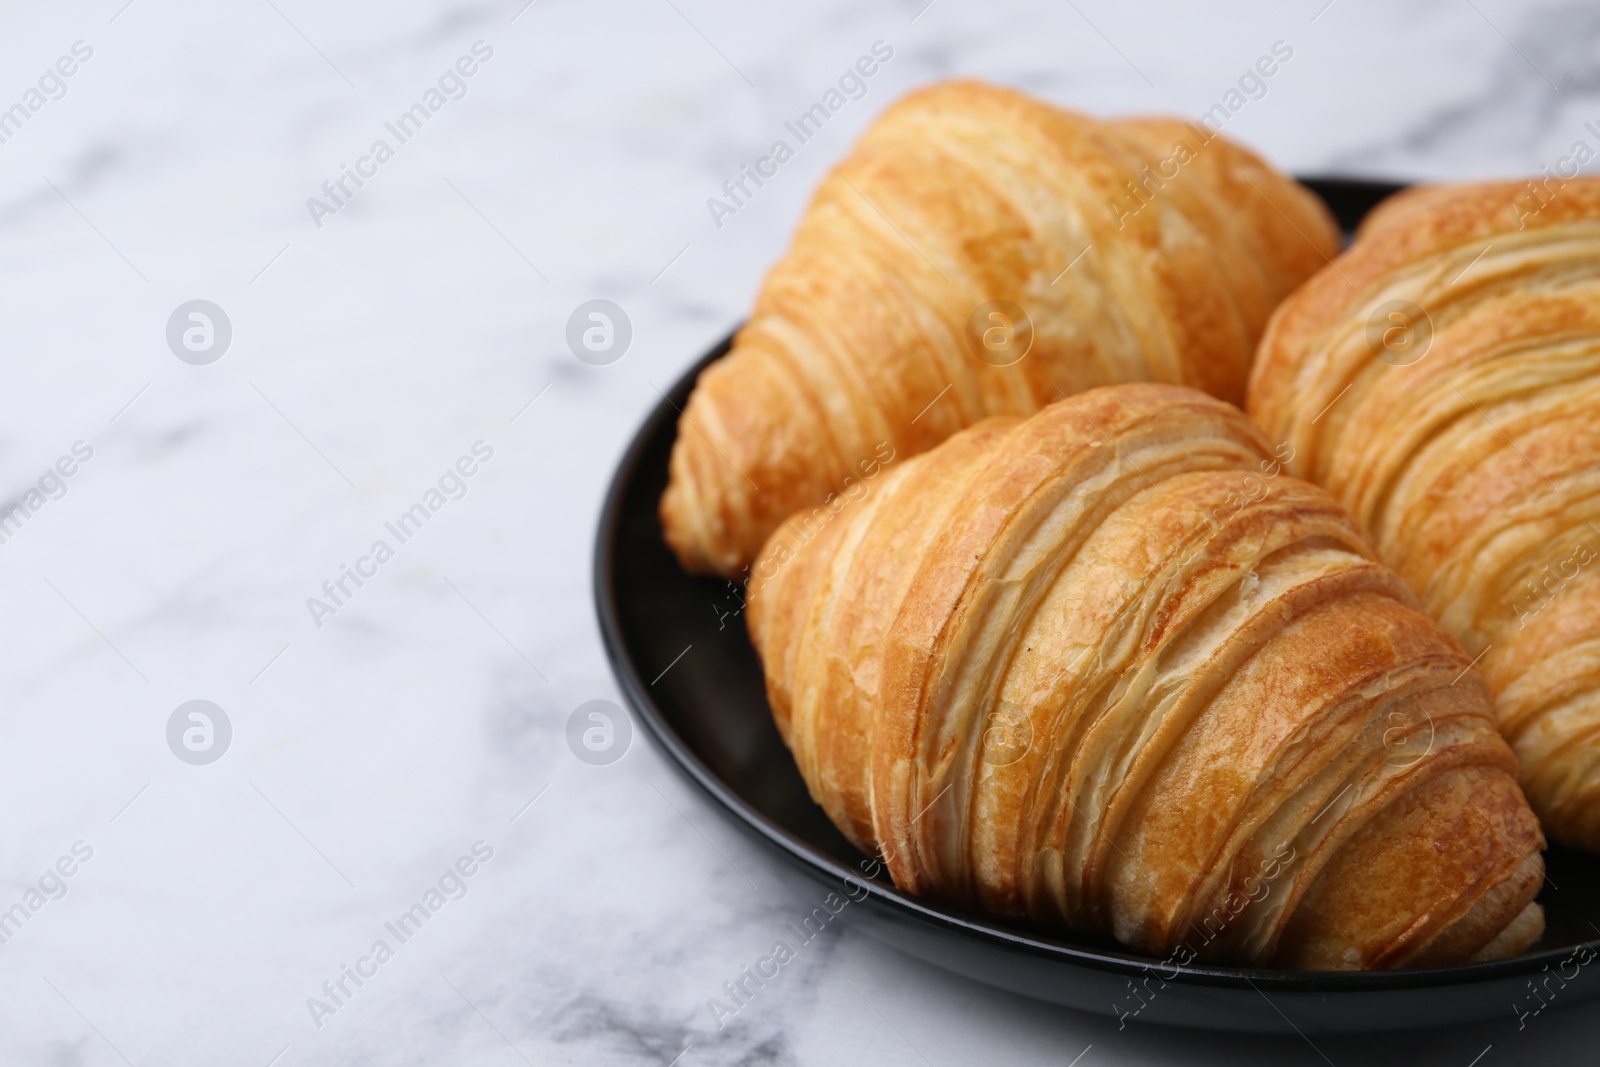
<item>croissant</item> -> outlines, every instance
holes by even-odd
[[[1458,644],[1421,613],[1403,582],[1379,562],[1361,530],[1325,491],[1281,473],[1281,460],[1239,410],[1184,386],[1140,384],[1097,388],[1026,418],[992,417],[883,474],[824,521],[798,514],[775,532],[752,571],[748,624],[765,669],[771,709],[813,797],[856,846],[882,857],[898,887],[1025,924],[1109,935],[1148,954],[1314,969],[1396,968],[1503,957],[1522,950],[1542,933],[1540,829],[1515,781],[1515,759],[1495,729],[1488,696]]]
[[[1241,404],[1254,347],[1274,305],[1338,250],[1338,231],[1319,199],[1244,149],[1202,127],[1163,118],[1101,122],[978,82],[955,82],[917,91],[887,110],[818,189],[786,255],[772,270],[730,354],[704,370],[682,415],[660,511],[667,541],[687,570],[736,576],[787,516],[849,492],[879,449],[912,456],[991,414],[1030,414],[1061,396],[1104,384],[1151,380],[1191,385]]]
[[[1293,446],[1295,471],[1328,487],[1372,533],[1383,556],[1413,587],[1425,608],[1480,661],[1504,734],[1519,759],[1522,786],[1553,841],[1600,852],[1600,566],[1600,287],[1600,179],[1552,180],[1544,185],[1499,183],[1416,190],[1389,200],[1369,219],[1351,250],[1284,304],[1266,333],[1250,396],[1250,409],[1270,435]]]

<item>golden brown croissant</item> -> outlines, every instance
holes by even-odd
[[[1600,489],[1600,179],[1579,179],[1543,185],[1488,184],[1416,190],[1391,199],[1370,218],[1352,249],[1285,303],[1266,335],[1251,392],[1251,410],[1272,438],[1293,444],[1296,471],[1328,487],[1373,534],[1384,557],[1412,585],[1427,610],[1481,660],[1503,731],[1520,760],[1522,786],[1552,839],[1600,852]]]
[[[754,568],[748,625],[765,667],[771,707],[813,796],[857,846],[883,856],[899,887],[1034,925],[1107,933],[1149,954],[1320,969],[1415,967],[1513,955],[1540,935],[1541,834],[1515,780],[1515,760],[1494,727],[1488,696],[1458,645],[1416,609],[1404,582],[1380,564],[1350,516],[1324,491],[1281,473],[1278,459],[1239,410],[1186,387],[1144,384],[1098,388],[1026,418],[991,418],[889,471],[823,523],[800,514],[776,531]]]
[[[1103,384],[1150,380],[1192,385],[1240,404],[1256,341],[1276,303],[1338,250],[1337,230],[1321,201],[1244,149],[1195,125],[1160,119],[1101,122],[977,82],[956,82],[918,91],[887,110],[818,189],[788,252],[772,271],[730,354],[702,372],[680,424],[661,512],[667,539],[686,569],[736,576],[782,519],[850,492],[877,451],[913,456],[991,414],[1029,414],[1062,396]]]

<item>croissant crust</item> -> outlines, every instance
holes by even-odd
[[[1249,152],[1200,126],[1166,119],[1095,120],[978,82],[954,82],[917,91],[887,110],[819,187],[785,256],[772,270],[730,354],[703,371],[681,418],[660,513],[667,540],[687,569],[736,576],[784,518],[850,492],[879,451],[914,456],[988,415],[1027,415],[1064,395],[1119,381],[1184,383],[1241,403],[1253,350],[1274,305],[1338,250],[1337,230],[1320,200]],[[998,354],[982,347],[991,339],[1011,344]]]
[[[1497,183],[1413,190],[1389,200],[1369,218],[1351,249],[1282,306],[1265,335],[1251,390],[1251,411],[1268,433],[1293,445],[1295,471],[1328,487],[1372,533],[1385,559],[1413,586],[1425,607],[1479,662],[1495,700],[1501,728],[1520,761],[1522,785],[1551,838],[1568,845],[1600,852],[1600,549],[1600,179],[1551,180],[1544,185]],[[1399,308],[1394,347],[1384,345],[1383,322]]]
[[[1487,696],[1459,645],[1417,610],[1414,598],[1331,496],[1282,472],[1279,458],[1241,412],[1192,389],[1157,384],[1096,388],[1030,416],[987,419],[884,474],[826,518],[799,514],[776,530],[753,569],[748,617],[776,720],[816,801],[859,847],[882,857],[900,888],[1039,927],[1109,934],[1138,950],[1265,965],[1327,969],[1419,966],[1514,954],[1540,935],[1541,832],[1515,782],[1515,760],[1495,729]]]

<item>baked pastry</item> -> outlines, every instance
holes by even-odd
[[[1515,781],[1515,760],[1494,727],[1488,696],[1459,646],[1419,611],[1403,581],[1379,563],[1361,530],[1325,491],[1281,473],[1279,459],[1239,410],[1189,388],[1142,384],[1094,389],[1031,416],[991,418],[887,472],[822,525],[798,514],[775,533],[752,571],[748,624],[764,664],[771,707],[812,795],[853,843],[883,858],[899,887],[1011,920],[1110,935],[1148,954],[1314,969],[1397,968],[1496,958],[1520,952],[1542,932],[1540,830]]]
[[[799,509],[827,506],[862,480],[862,465],[921,452],[991,414],[1030,414],[1061,396],[1108,383],[1151,380],[1191,385],[1240,404],[1256,342],[1274,305],[1338,250],[1335,223],[1317,198],[1243,148],[1198,126],[1164,118],[1099,122],[1007,90],[966,80],[922,89],[889,108],[819,187],[785,256],[772,270],[731,352],[703,372],[681,418],[661,513],[666,538],[687,570],[737,576],[780,522]]]
[[[1520,760],[1522,786],[1553,841],[1600,852],[1600,564],[1600,269],[1600,180],[1586,178],[1544,185],[1497,183],[1415,190],[1390,199],[1371,216],[1351,249],[1284,304],[1266,334],[1251,391],[1250,409],[1271,438],[1293,447],[1293,470],[1328,487],[1373,534],[1384,557],[1414,588],[1426,609],[1476,657],[1496,701],[1500,726]]]

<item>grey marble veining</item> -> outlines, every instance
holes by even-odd
[[[78,441],[93,452],[0,548],[0,911],[22,901],[75,845],[92,851],[0,946],[0,1064],[806,1064],[1567,1063],[1594,1047],[1592,1012],[1548,1011],[1519,1032],[1511,1015],[1469,1029],[1368,1039],[1249,1039],[1119,1025],[984,988],[889,952],[835,921],[720,1028],[707,1002],[820,902],[690,791],[642,737],[612,766],[580,763],[566,746],[567,717],[585,700],[618,698],[598,643],[589,590],[590,543],[602,491],[625,442],[664,386],[742,315],[820,176],[890,99],[936,77],[983,75],[1095,113],[1202,113],[1278,40],[1295,55],[1226,130],[1294,171],[1436,179],[1532,173],[1564,155],[1600,111],[1600,22],[1591,5],[1494,2],[1078,5],[950,0],[792,5],[630,0],[315,5],[301,0],[98,0],[8,9],[0,42],[0,109],[22,100],[79,40],[94,52],[0,144],[0,501],[21,501]],[[706,202],[878,40],[894,51],[867,88],[719,227]],[[306,202],[346,171],[480,41],[493,55],[334,212],[316,220]],[[572,309],[598,296],[626,309],[633,346],[610,366],[580,364],[563,340]],[[224,308],[234,334],[224,358],[200,367],[175,359],[164,333],[174,308],[196,298]],[[205,767],[175,759],[165,732],[174,708],[196,698],[223,707],[234,733],[225,757]],[[386,533],[478,441],[494,452],[412,539]],[[387,536],[394,552],[318,626],[306,604]],[[402,941],[387,925],[444,883],[442,906]],[[325,993],[382,940],[390,951],[337,998]],[[477,843],[493,857],[441,883]]]

